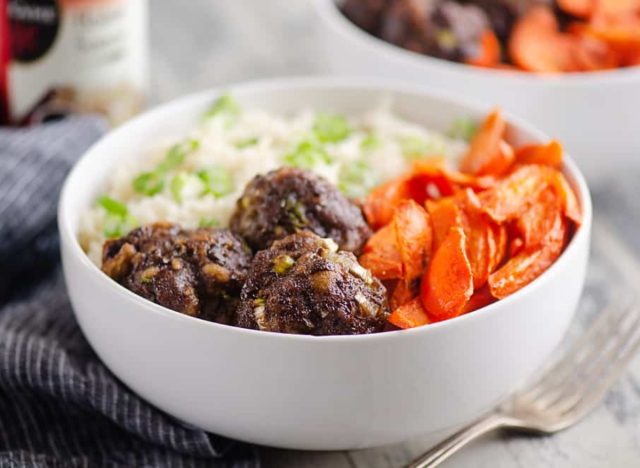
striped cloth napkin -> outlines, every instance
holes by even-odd
[[[103,121],[92,117],[74,117],[30,129],[0,129],[0,466],[67,467],[133,466],[166,467],[182,466],[247,467],[259,466],[258,449],[209,434],[180,422],[152,407],[123,386],[98,359],[82,335],[72,313],[58,264],[58,245],[56,229],[56,212],[58,195],[63,179],[73,163],[105,130]]]

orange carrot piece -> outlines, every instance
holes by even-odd
[[[481,211],[480,203],[475,193],[471,189],[467,189],[458,193],[458,197],[463,213],[463,227],[466,239],[466,253],[471,267],[474,289],[482,287],[486,282],[491,270],[492,257],[495,253],[492,250],[493,235],[491,222],[486,214]]]
[[[581,18],[588,18],[592,13],[595,7],[595,0],[557,0],[557,4],[564,12],[576,17]]]
[[[372,228],[377,230],[391,221],[396,207],[401,201],[411,197],[407,183],[406,177],[402,177],[390,181],[374,189],[368,196],[363,205],[363,211],[368,222]]]
[[[403,266],[402,259],[397,242],[395,230],[390,224],[375,232],[365,245],[364,254],[360,256],[359,261],[363,267],[369,269],[374,276],[380,279],[398,279],[403,277]]]
[[[435,201],[427,200],[426,205],[431,221],[433,234],[433,251],[437,250],[443,242],[452,227],[462,227],[462,213],[455,199],[451,197],[447,197]]]
[[[492,296],[488,286],[485,286],[479,290],[475,291],[465,306],[463,310],[463,314],[475,311],[484,307],[496,301],[496,299]]]
[[[574,59],[575,49],[575,40],[571,35],[560,33],[558,22],[552,9],[544,4],[532,8],[516,22],[509,40],[509,53],[513,62],[524,70],[543,73],[552,73],[573,71],[577,70]]]
[[[492,295],[498,299],[506,297],[530,283],[543,273],[560,255],[564,246],[567,233],[567,228],[561,210],[557,209],[553,217],[553,225],[540,246],[534,249],[523,249],[520,253],[513,257],[501,268],[489,276],[488,284]]]
[[[576,196],[568,181],[561,172],[555,171],[552,177],[554,187],[561,200],[564,214],[578,226],[582,224],[582,212]]]
[[[552,140],[546,144],[530,144],[517,148],[515,154],[517,163],[526,164],[540,164],[554,167],[558,167],[561,165],[563,158],[563,149],[561,144],[556,140]]]
[[[392,324],[403,329],[414,328],[420,326],[426,325],[430,323],[428,316],[418,298],[416,298],[408,303],[397,308],[389,315],[388,320]]]
[[[421,299],[430,321],[434,322],[444,320],[458,316],[463,310],[465,305],[473,293],[473,283],[471,267],[466,254],[466,242],[465,235],[462,229],[458,227],[450,228],[449,233],[444,241],[431,260],[427,273],[422,279],[421,288]]]
[[[530,249],[539,247],[544,241],[548,232],[552,229],[556,213],[561,210],[559,197],[553,189],[550,188],[541,192],[535,201],[529,205],[529,206],[516,221],[516,225],[520,233],[525,248]]]
[[[513,162],[507,161],[508,155],[504,152],[505,148],[502,144],[504,134],[506,130],[506,123],[500,111],[496,109],[487,116],[480,128],[476,133],[471,141],[470,146],[460,165],[460,170],[465,173],[476,175],[499,175],[504,168],[505,162]]]
[[[426,264],[427,256],[431,253],[432,237],[432,230],[428,215],[425,209],[412,200],[405,200],[397,206],[392,222],[403,267],[403,280],[410,282],[420,277],[423,273]]]
[[[483,209],[496,223],[502,223],[520,216],[527,207],[530,200],[535,199],[540,191],[544,190],[549,184],[553,175],[556,171],[545,166],[539,165],[523,165],[501,180],[492,188],[479,194]]]
[[[410,302],[418,296],[418,286],[417,282],[408,282],[401,280],[394,280],[392,281],[387,281],[385,284],[389,293],[389,305],[392,311]]]
[[[466,60],[466,64],[484,67],[492,67],[499,64],[501,56],[501,48],[500,43],[495,33],[491,30],[486,30],[481,34],[479,51],[477,55]]]
[[[510,257],[514,257],[523,249],[524,245],[524,241],[522,238],[516,237],[511,241],[510,250]]]
[[[488,237],[490,258],[489,259],[489,273],[494,272],[500,265],[503,261],[507,253],[508,235],[506,226],[491,222],[490,223],[491,229]]]

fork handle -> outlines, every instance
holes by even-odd
[[[492,412],[475,422],[467,426],[435,446],[427,452],[409,464],[406,468],[422,468],[435,467],[447,459],[464,446],[475,439],[485,434],[494,430],[508,425],[508,420],[500,414]]]

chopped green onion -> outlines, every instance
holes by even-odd
[[[453,121],[451,127],[447,133],[448,136],[452,138],[465,140],[470,141],[477,131],[478,125],[474,120],[468,117],[462,117]]]
[[[235,146],[239,149],[243,149],[252,146],[256,145],[259,141],[258,137],[253,137],[237,142]]]
[[[320,144],[311,140],[305,140],[300,142],[294,150],[284,156],[283,162],[289,166],[307,169],[312,169],[320,163],[331,164],[333,160]]]
[[[229,94],[223,94],[217,99],[207,111],[204,116],[205,119],[211,119],[218,116],[224,116],[228,118],[232,121],[239,115],[241,110],[239,105],[235,99]]]
[[[234,188],[233,180],[230,172],[225,168],[217,165],[198,171],[197,176],[202,181],[205,186],[205,189],[202,195],[211,194],[215,197],[218,198],[222,197],[232,192]]]
[[[343,140],[349,136],[351,132],[349,124],[346,118],[342,116],[319,113],[316,117],[313,129],[314,132],[319,141],[325,143],[335,143]]]
[[[284,254],[276,256],[273,262],[273,271],[278,275],[283,275],[287,273],[295,264],[295,260],[291,256]]]
[[[162,172],[166,172],[176,168],[182,164],[187,156],[197,150],[200,145],[200,141],[193,139],[189,139],[183,142],[173,145],[168,151],[162,163],[158,166],[158,170]]]
[[[186,173],[182,172],[175,175],[172,179],[170,185],[170,190],[173,197],[176,202],[181,203],[183,200],[182,193],[187,183],[188,177]]]
[[[122,236],[131,229],[135,223],[134,219],[129,214],[127,206],[123,203],[107,196],[103,196],[98,199],[98,205],[105,209],[106,213],[103,230],[105,237],[109,238],[116,238]]]
[[[348,198],[354,199],[366,197],[367,193],[378,183],[368,163],[362,159],[353,163],[343,165],[340,170],[338,181],[338,187],[343,194]]]
[[[431,156],[442,155],[445,149],[441,141],[427,141],[421,137],[411,135],[413,136],[404,136],[398,140],[405,158],[409,161],[424,158],[422,157]]]
[[[206,228],[219,227],[221,222],[217,219],[213,218],[207,219],[204,218],[200,219],[199,224],[198,223],[199,228]]]
[[[103,196],[98,199],[97,203],[103,208],[105,209],[108,214],[124,218],[124,217],[128,216],[128,210],[127,206],[123,203],[108,196]]]
[[[371,151],[376,149],[380,146],[381,142],[379,138],[373,133],[370,133],[361,141],[360,146],[361,150],[366,152]]]
[[[295,230],[300,230],[305,228],[309,223],[304,205],[300,201],[296,200],[294,196],[290,196],[281,201],[281,205],[285,210],[290,223]]]
[[[135,178],[132,183],[135,191],[148,196],[152,196],[162,191],[164,187],[164,173],[161,171],[156,170],[156,171],[142,173]]]

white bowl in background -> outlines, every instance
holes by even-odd
[[[82,213],[89,208],[103,188],[111,169],[121,162],[142,156],[142,149],[159,137],[181,136],[193,126],[220,91],[213,91],[189,96],[147,112],[107,135],[87,152],[68,176],[60,199],[59,216],[64,272],[74,312],[85,335],[101,359],[123,382],[149,402],[173,416],[211,432],[254,443],[296,449],[356,449],[399,442],[415,436],[438,435],[470,421],[494,405],[547,359],[561,340],[571,320],[582,289],[588,256],[591,219],[590,198],[584,179],[568,157],[563,168],[579,198],[585,219],[560,259],[536,281],[511,296],[474,313],[421,328],[370,335],[317,337],[279,334],[230,327],[182,315],[137,296],[103,274],[83,252],[76,237]],[[349,114],[366,111],[382,97],[392,97],[397,114],[436,129],[445,130],[453,119],[465,114],[480,119],[489,109],[473,106],[409,85],[360,79],[281,79],[235,86],[229,89],[242,105],[262,108],[275,113],[287,113],[310,107]],[[512,142],[546,141],[548,137],[508,115]]]
[[[479,68],[422,55],[391,44],[369,34],[350,22],[338,9],[336,0],[313,0],[318,19],[316,27],[317,41],[325,62],[332,72],[349,75],[362,75],[409,80],[424,85],[456,93],[468,99],[481,100],[489,104],[498,105],[526,119],[563,143],[590,180],[610,174],[630,163],[640,164],[640,67],[599,72],[544,75]]]

